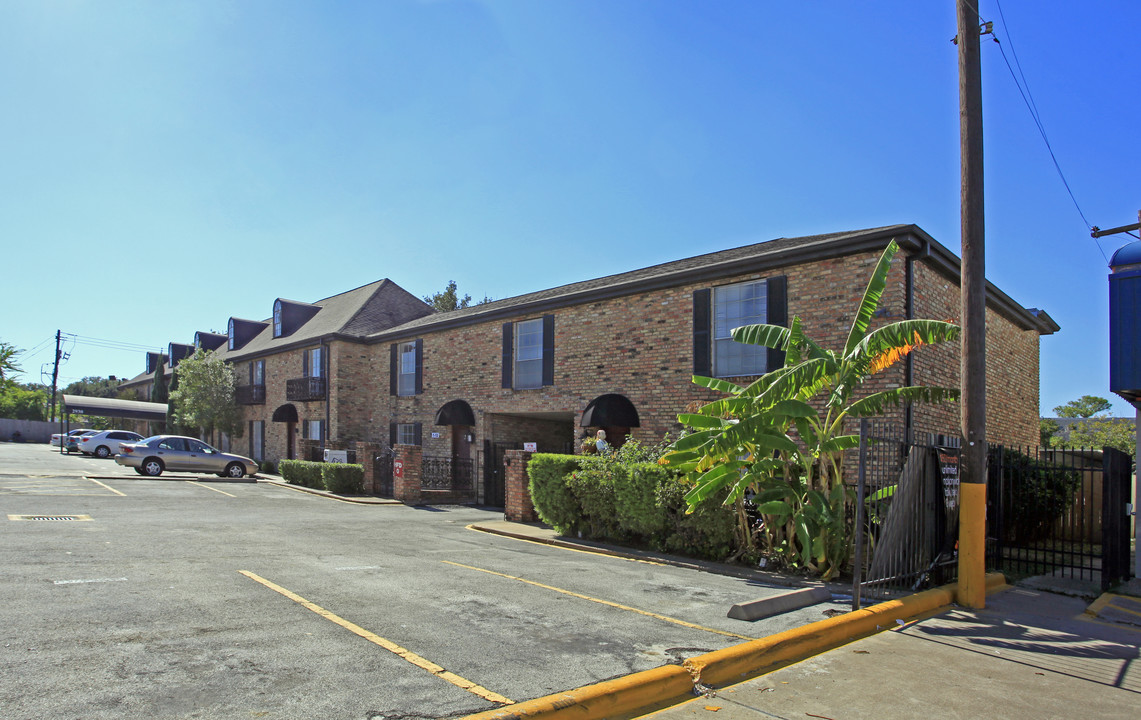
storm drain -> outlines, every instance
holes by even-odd
[[[15,515],[9,514],[7,518],[11,521],[91,521],[91,517],[87,515]]]

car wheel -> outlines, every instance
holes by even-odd
[[[143,461],[142,468],[143,474],[147,476],[156,477],[162,474],[164,467],[162,461],[156,458],[149,458]]]
[[[225,475],[231,478],[242,478],[245,474],[245,468],[241,463],[233,462],[226,466]]]
[[[111,453],[109,448],[105,446],[98,446],[95,452],[95,455],[100,458],[105,458],[110,457]]]
[[[144,470],[140,467],[135,467],[137,468],[133,468],[137,474],[142,475],[144,475]]]

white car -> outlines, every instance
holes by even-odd
[[[115,430],[107,430],[82,436],[78,439],[77,446],[79,451],[87,455],[93,455],[103,459],[120,453],[120,443],[136,443],[144,438],[140,435],[131,431]]]
[[[68,433],[56,433],[51,435],[50,444],[58,447],[61,443],[61,439],[65,437],[74,438],[88,432],[92,432],[92,430],[88,428],[71,429]]]

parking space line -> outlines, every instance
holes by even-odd
[[[451,561],[443,560],[443,563],[463,568],[477,571],[517,581],[541,588],[615,608],[636,613],[686,627],[744,640],[753,640],[757,638],[694,624],[683,620],[597,598],[530,580],[524,578]]]
[[[395,654],[410,663],[425,670],[458,687],[491,702],[509,706],[513,701],[446,670],[442,667],[388,640],[362,628],[286,589],[249,571],[239,570],[241,574],[299,604],[318,615]]]
[[[120,496],[125,496],[125,493],[119,491],[115,489],[108,486],[95,478],[87,477],[87,479],[108,490]]]
[[[235,498],[236,496],[232,494],[226,492],[195,481],[188,481],[188,483],[199,487],[217,492],[227,496],[228,497]]]

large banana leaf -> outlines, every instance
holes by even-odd
[[[890,268],[891,261],[899,248],[897,243],[892,239],[877,263],[855,316],[844,350],[844,356],[849,355],[858,343],[864,338],[871,320],[879,304],[886,285],[886,278]]]
[[[960,390],[952,388],[917,386],[909,386],[875,393],[854,402],[847,409],[847,416],[856,418],[882,415],[887,406],[898,406],[903,403],[920,402],[935,404],[958,400]]]

